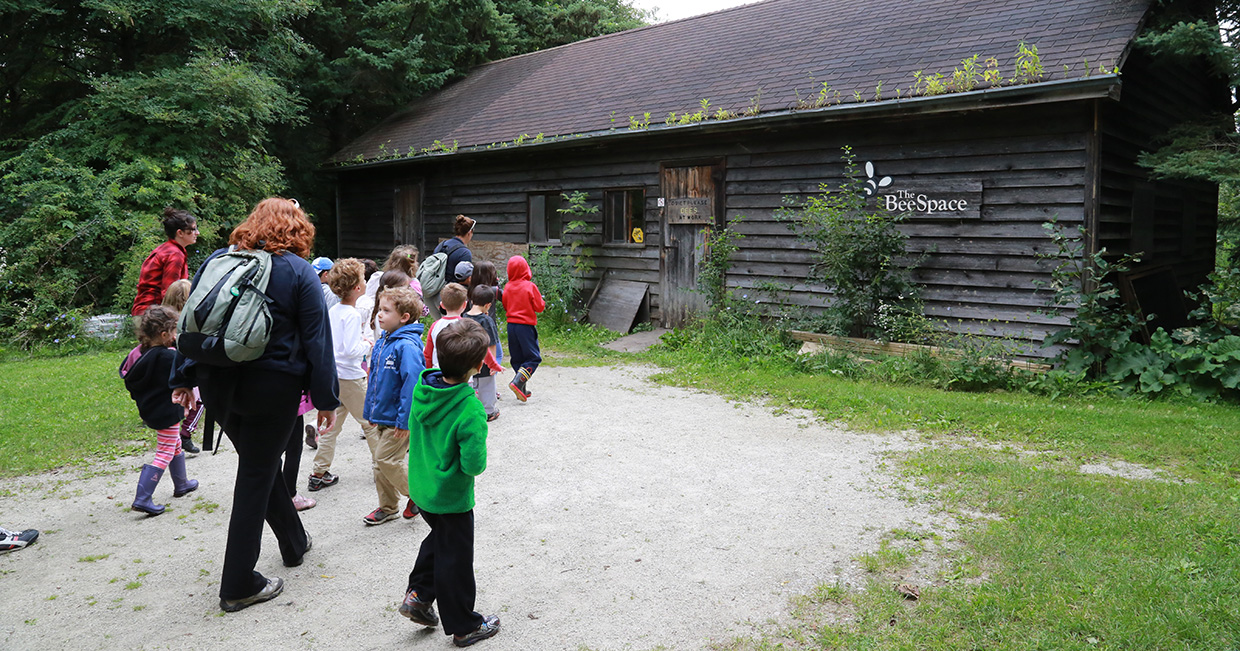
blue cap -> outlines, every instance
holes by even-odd
[[[324,272],[330,270],[333,266],[333,261],[326,257],[318,257],[311,262],[311,266],[318,272]]]

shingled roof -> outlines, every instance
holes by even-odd
[[[768,0],[708,14],[603,36],[478,66],[462,79],[420,99],[338,152],[332,162],[343,163],[420,151],[438,141],[468,150],[515,139],[524,134],[545,143],[554,136],[628,131],[630,117],[651,113],[651,125],[662,125],[669,112],[694,112],[704,98],[715,109],[743,112],[760,93],[761,115],[789,111],[803,98],[814,98],[826,81],[845,107],[858,91],[871,104],[880,81],[884,101],[895,101],[897,88],[907,98],[916,71],[950,73],[966,57],[997,58],[1003,75],[1012,78],[1019,42],[1036,45],[1048,82],[1086,77],[1086,64],[1094,74],[1120,66],[1150,4],[1150,0],[995,0],[981,3],[950,0]]]

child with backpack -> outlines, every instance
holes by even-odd
[[[516,373],[509,387],[520,401],[525,402],[533,393],[527,389],[527,383],[541,361],[537,329],[537,314],[545,310],[545,302],[537,286],[533,283],[530,268],[524,257],[518,255],[510,258],[507,264],[508,282],[504,289],[502,301],[506,312],[510,365]]]
[[[328,315],[339,389],[338,396],[342,405],[337,408],[335,425],[319,436],[317,449],[308,483],[308,490],[314,492],[337,484],[340,478],[330,472],[338,436],[343,427],[345,415],[351,414],[361,426],[366,437],[376,433],[375,427],[362,417],[367,387],[367,378],[363,366],[363,358],[370,353],[373,344],[364,333],[360,316],[355,307],[356,301],[365,291],[362,263],[353,257],[337,261],[325,276],[326,284],[339,299],[338,303],[329,308]]]
[[[431,529],[421,544],[398,611],[413,622],[428,627],[439,626],[441,614],[444,634],[452,635],[454,646],[465,647],[498,634],[501,622],[496,615],[484,616],[475,611],[476,585],[473,567],[475,478],[486,469],[488,428],[483,407],[474,398],[467,381],[483,367],[489,336],[472,320],[459,320],[446,328],[440,338],[442,367],[424,371],[413,392],[410,422],[409,469],[409,491],[424,508],[423,517]],[[439,614],[435,613],[434,601],[439,603]]]
[[[188,478],[182,449],[179,424],[185,415],[185,408],[172,401],[172,389],[169,380],[174,364],[178,314],[174,309],[160,305],[149,307],[137,323],[136,333],[140,343],[138,357],[131,361],[127,355],[119,371],[145,425],[157,431],[157,450],[153,461],[143,466],[138,482],[135,499],[131,506],[132,510],[156,516],[164,512],[166,506],[155,504],[152,499],[153,493],[166,470],[171,474],[174,486],[173,497],[180,497],[197,489],[199,485],[197,481]]]
[[[411,288],[405,286],[387,289],[378,294],[377,323],[384,333],[374,347],[371,364],[371,372],[365,398],[363,417],[377,427],[375,434],[366,436],[372,455],[375,482],[380,506],[362,518],[367,525],[377,525],[398,518],[400,494],[408,496],[408,477],[405,465],[409,447],[409,425],[410,401],[420,373],[424,369],[422,343],[423,325],[415,320],[421,312],[422,302]],[[418,505],[410,498],[403,513],[404,518],[411,519],[419,513]]]

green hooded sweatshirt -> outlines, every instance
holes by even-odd
[[[408,473],[410,498],[423,510],[437,514],[465,513],[475,508],[474,477],[485,471],[487,458],[486,441],[488,430],[485,410],[468,383],[446,385],[440,369],[430,369],[422,372],[421,380],[413,390],[409,427],[410,435]]]

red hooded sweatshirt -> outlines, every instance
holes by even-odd
[[[521,256],[513,256],[508,260],[507,267],[508,282],[503,289],[502,299],[508,322],[537,326],[537,314],[545,310],[545,302],[538,288],[531,280],[531,271],[525,258]]]

